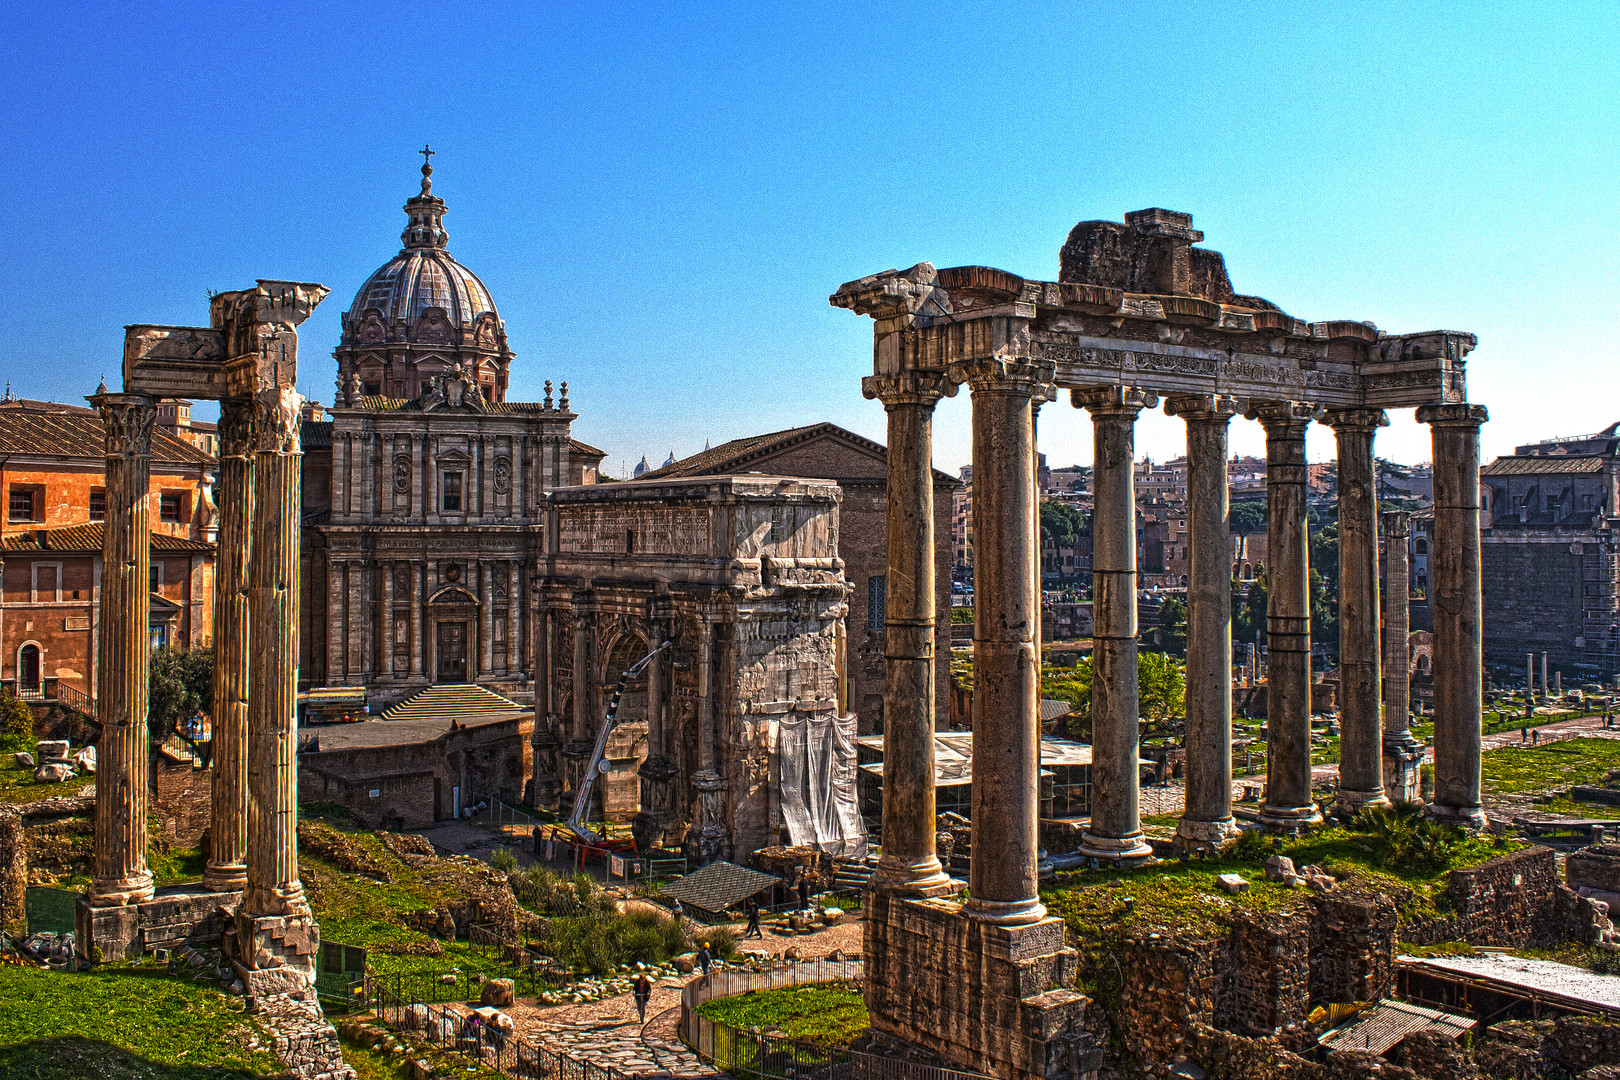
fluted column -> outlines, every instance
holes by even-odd
[[[249,575],[253,498],[253,409],[251,400],[230,399],[221,402],[219,426],[220,444],[219,523],[214,605],[214,661],[212,687],[211,811],[208,860],[202,884],[213,892],[236,892],[245,888],[248,803],[248,719],[251,675]]]
[[[99,743],[94,834],[94,868],[87,896],[93,906],[115,906],[144,901],[153,895],[153,877],[147,866],[148,678],[149,674],[150,438],[156,415],[154,400],[143,395],[101,392],[89,399],[99,410],[105,427],[106,501],[98,663],[100,674],[98,705],[103,732]]]
[[[535,724],[532,736],[534,778],[531,791],[532,805],[538,809],[555,809],[562,787],[559,754],[564,741],[559,730],[554,686],[553,629],[555,618],[547,600],[542,596],[536,604],[532,634],[535,645],[535,677],[536,699]]]
[[[573,608],[574,622],[572,715],[569,738],[563,749],[565,760],[565,810],[571,810],[592,751],[594,734],[591,729],[595,688],[591,673],[591,633],[593,626],[592,610],[588,594],[575,594]]]
[[[1155,394],[1128,386],[1073,391],[1073,403],[1090,411],[1094,427],[1093,612],[1092,767],[1091,820],[1081,839],[1080,852],[1101,859],[1139,863],[1152,857],[1152,850],[1141,831],[1139,803],[1139,714],[1137,588],[1137,556],[1134,491],[1134,424],[1141,409],[1157,405]]]
[[[1417,410],[1417,420],[1431,426],[1434,462],[1434,537],[1430,558],[1433,634],[1435,796],[1427,811],[1434,816],[1473,829],[1487,824],[1481,804],[1481,705],[1482,691],[1481,570],[1479,504],[1479,428],[1488,418],[1486,407],[1462,403],[1425,406]]]
[[[638,770],[641,794],[641,810],[632,825],[639,851],[647,851],[662,841],[671,820],[672,781],[679,771],[668,750],[670,742],[666,700],[667,651],[653,657],[646,670],[646,689],[648,732],[646,759]],[[669,601],[660,597],[649,604],[649,644],[656,649],[668,638]]]
[[[863,378],[863,394],[882,401],[887,415],[887,473],[884,743],[882,818],[882,856],[873,879],[873,886],[898,895],[939,895],[950,890],[950,881],[937,858],[935,793],[936,607],[932,417],[939,398],[954,394],[955,385],[936,373],[909,372]]]
[[[520,615],[522,608],[522,597],[520,589],[522,578],[520,564],[515,561],[507,561],[505,571],[508,577],[506,619],[506,652],[503,665],[509,678],[514,678],[522,671]]]
[[[295,706],[297,654],[299,519],[301,487],[300,396],[292,389],[262,390],[255,397],[255,456],[250,604],[253,662],[249,714],[249,800],[246,884],[242,912],[250,916],[308,916],[309,910],[299,878],[297,856],[297,748]]]
[[[1183,850],[1217,849],[1237,833],[1231,802],[1232,633],[1231,622],[1231,553],[1227,456],[1230,418],[1243,412],[1246,403],[1220,395],[1187,395],[1168,398],[1164,411],[1187,422],[1189,569],[1186,686],[1186,806],[1176,834],[1176,845]]]
[[[1375,468],[1373,448],[1377,428],[1389,425],[1383,410],[1358,409],[1329,412],[1324,421],[1335,430],[1338,450],[1339,600],[1340,703],[1341,729],[1339,783],[1335,801],[1335,816],[1349,818],[1364,806],[1389,804],[1383,785],[1383,756],[1380,714],[1380,632],[1378,581],[1378,527]]]
[[[1383,779],[1388,797],[1399,803],[1416,802],[1421,798],[1420,765],[1424,749],[1410,732],[1410,673],[1408,653],[1410,584],[1407,546],[1410,533],[1410,515],[1402,511],[1385,511],[1381,516],[1384,545],[1384,576],[1382,594],[1383,638],[1382,686],[1383,690]]]
[[[1310,721],[1312,692],[1308,539],[1306,517],[1306,486],[1305,431],[1316,410],[1310,405],[1296,402],[1271,402],[1251,408],[1249,415],[1262,421],[1267,436],[1268,560],[1268,693],[1267,697],[1268,769],[1265,801],[1258,818],[1266,827],[1287,832],[1322,821],[1312,799]]]
[[[990,359],[967,365],[961,373],[972,389],[976,606],[974,641],[973,755],[971,896],[965,913],[981,921],[1013,926],[1035,922],[1046,915],[1037,889],[1039,764],[1039,660],[1035,646],[1039,607],[1035,586],[1039,555],[1034,492],[1033,398],[1042,395],[1052,376],[1049,367],[1014,359]]]

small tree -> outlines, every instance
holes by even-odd
[[[1185,656],[1187,633],[1187,603],[1180,597],[1172,594],[1163,601],[1159,617],[1159,627],[1163,644],[1166,652],[1174,656]]]
[[[1185,678],[1183,666],[1163,653],[1143,651],[1138,659],[1139,706],[1142,717],[1150,720],[1163,722],[1181,716],[1184,709]]]
[[[165,646],[154,651],[150,657],[148,722],[150,739],[160,742],[175,732],[180,722],[198,714],[211,712],[213,657],[211,649],[200,647],[181,649]]]
[[[0,690],[0,750],[11,752],[29,750],[33,737],[33,714],[27,705],[8,692]]]

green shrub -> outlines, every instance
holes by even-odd
[[[508,848],[497,846],[492,850],[489,862],[495,869],[505,872],[509,872],[515,869],[517,865],[516,855]]]
[[[1232,858],[1245,862],[1262,862],[1274,853],[1272,838],[1259,829],[1243,829],[1229,849]]]
[[[1378,867],[1411,873],[1434,874],[1450,868],[1463,834],[1456,829],[1421,816],[1421,808],[1414,804],[1365,808],[1354,818],[1353,827],[1368,834],[1373,842],[1373,861]]]
[[[622,916],[598,912],[580,916],[560,916],[549,919],[542,944],[547,952],[565,966],[599,975],[610,972],[620,965],[632,965],[639,961],[656,965],[688,950],[689,944],[678,924],[669,916],[646,909],[636,909]]]
[[[11,753],[32,751],[34,744],[33,714],[28,706],[7,691],[0,691],[0,751]]]
[[[711,955],[716,959],[729,960],[737,956],[736,938],[729,926],[717,926],[710,929],[705,936],[708,942]]]

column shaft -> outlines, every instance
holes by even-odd
[[[493,633],[494,629],[494,600],[493,577],[495,564],[488,561],[481,561],[477,564],[479,573],[480,625],[480,646],[479,650],[480,668],[476,679],[468,678],[469,682],[487,678],[494,669]]]
[[[253,502],[252,402],[228,399],[221,404],[219,429],[221,438],[219,524],[214,606],[214,664],[212,686],[212,726],[210,850],[203,881],[206,888],[219,892],[235,892],[245,888],[248,799],[248,720],[252,657],[250,646],[249,560]]]
[[[103,732],[99,743],[94,833],[94,864],[88,899],[94,906],[115,906],[147,900],[153,895],[152,875],[146,865],[148,738],[150,503],[149,493],[150,437],[155,420],[155,402],[142,395],[100,393],[90,399],[100,411],[106,432],[106,502],[98,664],[100,675],[98,706]]]
[[[1218,848],[1237,833],[1231,801],[1232,630],[1231,625],[1231,553],[1227,459],[1229,420],[1244,407],[1233,399],[1210,395],[1169,398],[1165,412],[1182,416],[1187,421],[1189,569],[1186,686],[1186,808],[1177,830],[1177,846],[1185,850]]]
[[[394,648],[395,626],[394,614],[395,592],[395,563],[391,560],[383,560],[380,564],[382,583],[381,637],[377,667],[380,673],[391,678],[396,674],[394,667]]]
[[[425,592],[423,581],[426,565],[413,560],[409,565],[410,569],[410,624],[411,676],[419,678],[425,675],[424,659],[425,653],[423,633],[423,611]]]
[[[1268,827],[1289,832],[1322,819],[1312,800],[1310,723],[1312,691],[1308,538],[1306,518],[1306,488],[1305,431],[1314,410],[1310,406],[1291,402],[1261,404],[1250,412],[1264,423],[1267,439],[1268,548],[1268,771],[1265,802],[1258,819]]]
[[[508,560],[505,571],[508,578],[506,618],[506,654],[504,660],[504,668],[509,678],[514,678],[522,671],[520,617],[522,609],[521,585],[522,579],[520,563]]]
[[[299,518],[301,495],[300,397],[290,389],[260,391],[255,402],[257,453],[255,457],[250,602],[253,661],[249,713],[249,804],[247,838],[247,886],[241,910],[247,916],[308,916],[309,912],[299,877],[297,854],[297,740],[295,706],[297,661]]]
[[[1007,926],[1039,921],[1046,912],[1038,898],[1039,660],[1035,647],[1039,608],[1036,586],[1039,552],[1034,486],[1033,400],[1050,376],[1033,364],[991,360],[971,367],[965,372],[972,391],[976,599],[974,657],[971,899],[966,910],[970,917]]]
[[[1134,424],[1140,409],[1158,404],[1155,395],[1125,386],[1073,392],[1074,403],[1089,410],[1094,426],[1093,615],[1092,763],[1091,821],[1081,840],[1080,852],[1101,859],[1141,862],[1153,854],[1141,831],[1139,804],[1139,697],[1137,631],[1137,555],[1134,490]]]
[[[1410,527],[1409,515],[1399,510],[1381,514],[1384,543],[1384,577],[1382,595],[1382,609],[1384,630],[1382,676],[1384,709],[1383,764],[1386,793],[1396,802],[1417,802],[1421,797],[1419,765],[1423,750],[1411,733],[1409,705],[1410,675],[1408,652],[1409,626],[1409,567],[1407,547]]]
[[[883,854],[874,878],[874,886],[901,895],[938,895],[951,887],[937,857],[934,765],[936,590],[934,555],[934,496],[932,470],[932,419],[936,401],[954,388],[941,376],[912,373],[863,379],[863,393],[883,401],[887,416],[886,601],[882,829]]]
[[[1486,824],[1480,800],[1482,673],[1480,528],[1479,516],[1479,426],[1488,419],[1484,406],[1450,403],[1419,408],[1417,419],[1431,426],[1434,456],[1435,533],[1430,556],[1433,632],[1435,797],[1428,810],[1432,815],[1474,828]]]
[[[1336,816],[1351,817],[1362,807],[1389,803],[1383,784],[1382,737],[1380,717],[1380,663],[1376,476],[1373,447],[1376,429],[1389,423],[1382,410],[1345,410],[1329,414],[1325,421],[1335,429],[1338,449],[1338,517],[1340,552],[1339,621],[1341,743],[1339,781],[1335,804]]]

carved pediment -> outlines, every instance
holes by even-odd
[[[359,341],[366,343],[377,343],[385,341],[387,337],[387,327],[381,315],[376,309],[366,311],[355,334]]]
[[[445,311],[441,308],[428,308],[419,318],[413,336],[414,341],[426,343],[450,344],[455,342],[457,334],[454,327],[449,322]]]
[[[477,598],[464,588],[457,586],[446,586],[435,593],[430,597],[428,602],[433,605],[470,605],[477,606],[478,602]]]

